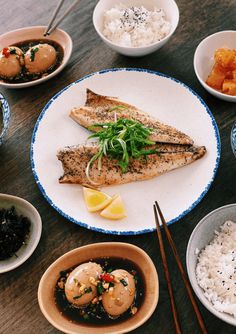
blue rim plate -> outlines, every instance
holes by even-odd
[[[232,128],[231,133],[231,144],[232,150],[236,158],[236,123],[235,123]]]
[[[152,206],[154,199],[159,201],[169,225],[176,222],[185,216],[203,199],[210,187],[215,177],[219,165],[221,146],[218,128],[213,116],[206,104],[193,90],[178,80],[157,72],[143,69],[123,68],[116,68],[93,73],[74,82],[59,92],[46,104],[37,121],[33,132],[30,155],[33,174],[40,190],[50,205],[66,218],[75,223],[86,228],[107,234],[132,235],[147,233],[155,230]],[[104,190],[110,195],[119,192],[127,205],[128,217],[121,221],[116,222],[102,219],[98,214],[87,213],[83,199],[81,187],[77,185],[62,185],[57,182],[62,173],[62,168],[56,157],[56,153],[59,149],[69,145],[76,145],[85,141],[89,133],[68,117],[70,109],[84,104],[86,87],[104,95],[119,96],[120,100],[126,101],[148,111],[165,123],[172,125],[190,135],[195,141],[197,145],[206,145],[207,153],[205,157],[194,163],[151,180],[112,187],[108,187]]]
[[[8,103],[5,97],[0,93],[0,102],[2,107],[0,109],[0,113],[2,113],[1,117],[2,117],[3,124],[3,128],[1,129],[0,130],[0,145],[2,144],[6,135],[7,131],[9,127],[10,119],[10,108]]]

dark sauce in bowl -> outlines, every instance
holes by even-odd
[[[146,287],[140,270],[134,263],[126,259],[109,257],[110,258],[98,258],[88,260],[101,265],[102,269],[106,272],[110,272],[117,269],[123,269],[127,271],[134,276],[136,289],[136,292],[133,304],[126,312],[115,318],[110,317],[106,312],[103,307],[101,302],[94,304],[90,303],[89,305],[79,308],[68,302],[63,288],[60,288],[57,283],[55,290],[55,302],[61,314],[69,320],[75,323],[85,323],[95,325],[97,326],[102,325],[111,325],[115,323],[122,322],[135,315],[132,314],[132,309],[137,308],[137,312],[138,312],[143,302]],[[70,272],[82,263],[81,263],[60,273],[60,277],[58,281],[59,282],[62,280],[66,281],[66,279]]]
[[[13,44],[11,45],[17,47],[21,49],[22,50],[24,54],[28,51],[28,49],[36,45],[41,44],[48,44],[54,47],[56,51],[56,62],[49,68],[48,68],[46,72],[38,74],[32,74],[28,73],[25,67],[23,65],[21,73],[16,77],[12,78],[2,78],[0,77],[3,82],[10,83],[23,83],[36,80],[48,75],[56,70],[61,64],[64,56],[64,52],[62,46],[58,43],[54,41],[47,39],[34,39],[32,40],[27,40]]]

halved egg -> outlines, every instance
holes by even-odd
[[[27,70],[30,74],[40,74],[45,72],[52,66],[56,63],[56,60],[57,56],[56,51],[54,47],[46,43],[42,44],[39,44],[32,47],[26,52],[25,57],[25,66]]]
[[[71,303],[79,307],[84,306],[90,303],[93,299],[93,298],[97,296],[97,282],[101,273],[102,273],[102,269],[100,265],[96,263],[92,262],[88,262],[80,265],[73,270],[68,277],[65,284],[65,292],[67,300]]]
[[[130,273],[125,270],[121,269],[117,269],[110,273],[114,276],[114,287],[110,287],[102,296],[102,303],[105,310],[110,316],[115,317],[119,316],[125,312],[130,308],[134,301],[136,290],[134,277]]]

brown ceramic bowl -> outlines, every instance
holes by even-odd
[[[62,62],[55,70],[46,76],[42,76],[42,77],[38,79],[20,83],[13,83],[7,82],[0,80],[0,86],[7,88],[15,89],[24,88],[42,83],[50,79],[59,73],[65,67],[69,60],[72,52],[73,43],[70,36],[64,31],[60,29],[54,30],[52,34],[48,37],[44,37],[44,32],[47,26],[29,26],[31,27],[26,27],[7,32],[0,36],[0,50],[8,46],[13,45],[20,42],[28,40],[49,40],[57,42],[62,48],[64,53],[63,57]]]
[[[158,276],[154,264],[148,255],[141,249],[133,245],[127,243],[111,242],[101,243],[93,244],[77,248],[65,254],[55,261],[45,272],[40,281],[38,291],[38,298],[40,309],[48,321],[56,328],[64,333],[73,334],[111,334],[126,333],[140,326],[149,319],[156,307],[159,295],[159,287]],[[143,277],[146,286],[144,300],[138,312],[132,317],[122,322],[111,325],[107,325],[96,326],[91,324],[77,323],[73,323],[61,314],[56,305],[54,299],[54,295],[55,287],[61,271],[94,258],[100,257],[112,257],[125,258],[135,263]]]

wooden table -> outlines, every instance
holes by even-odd
[[[185,256],[188,239],[193,229],[202,217],[212,210],[223,205],[236,202],[236,162],[230,147],[230,130],[236,119],[235,104],[221,101],[208,94],[200,85],[194,73],[193,64],[194,51],[199,42],[208,35],[220,30],[236,30],[236,5],[234,0],[215,1],[211,0],[177,0],[180,11],[180,20],[178,28],[168,44],[152,55],[135,59],[125,57],[117,54],[108,48],[98,37],[92,25],[92,13],[96,0],[82,0],[76,11],[60,26],[72,36],[74,47],[72,57],[66,69],[54,79],[41,85],[22,90],[1,90],[9,100],[12,114],[9,134],[6,142],[0,149],[0,192],[20,196],[31,202],[40,212],[43,222],[43,231],[41,240],[35,252],[26,263],[13,271],[0,275],[0,332],[5,334],[58,333],[47,321],[39,310],[37,299],[37,290],[39,281],[43,273],[52,262],[67,251],[80,246],[101,241],[122,241],[132,243],[142,248],[151,256],[158,270],[160,282],[160,298],[158,306],[152,317],[140,328],[133,333],[166,334],[174,333],[174,330],[167,289],[162,268],[156,233],[137,236],[118,236],[99,234],[77,226],[59,215],[46,201],[41,194],[35,182],[31,169],[29,155],[32,131],[39,114],[46,103],[54,94],[70,83],[92,72],[106,68],[119,67],[140,67],[165,73],[182,81],[196,91],[207,103],[214,115],[219,127],[222,143],[222,157],[216,178],[210,190],[201,203],[183,219],[169,228],[177,245],[183,263],[185,263]],[[58,0],[44,1],[23,0],[19,1],[1,1],[0,20],[0,33],[26,26],[46,24]],[[186,297],[186,292],[171,255],[168,258],[174,283],[174,291],[184,333],[193,334],[200,333],[190,304]],[[221,321],[210,313],[199,303],[209,333],[226,334],[235,333],[235,328]]]

